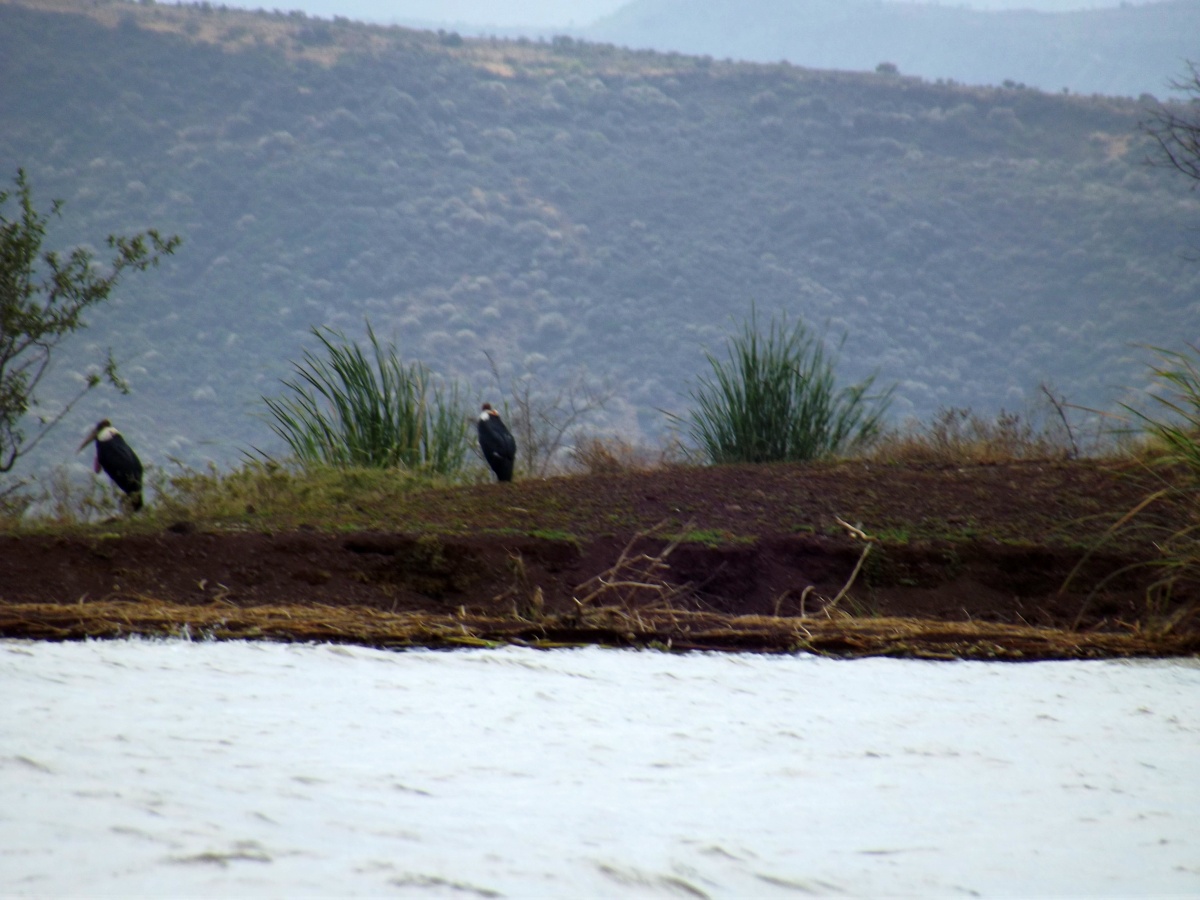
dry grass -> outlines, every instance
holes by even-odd
[[[911,423],[906,427],[889,431],[873,444],[869,456],[878,461],[902,463],[991,464],[1030,459],[1067,459],[1078,453],[1065,429],[1049,424],[1038,426],[1018,414],[1001,411],[993,420],[986,419],[965,408],[942,409],[930,424]]]
[[[684,450],[677,440],[669,440],[657,448],[634,444],[618,436],[580,435],[570,451],[571,468],[584,474],[615,474],[650,471],[685,463],[687,458]]]
[[[1081,633],[1023,626],[892,618],[728,616],[704,612],[646,608],[631,611],[612,606],[592,607],[583,615],[551,617],[535,622],[514,616],[497,617],[467,614],[388,613],[366,608],[305,605],[240,608],[222,603],[197,606],[164,603],[148,596],[73,604],[11,604],[0,607],[0,633],[12,638],[47,640],[117,639],[133,637],[347,643],[391,649],[485,647],[510,644],[549,648],[590,644],[684,650],[780,652],[808,652],[837,657],[888,656],[933,659],[1029,660],[1183,656],[1200,652],[1200,635]]]

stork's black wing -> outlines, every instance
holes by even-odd
[[[511,481],[516,451],[516,443],[511,433],[497,414],[493,413],[478,423],[479,442],[483,456],[495,473],[499,481]]]
[[[138,494],[142,490],[143,468],[139,458],[121,435],[115,434],[109,440],[97,441],[97,456],[100,466],[118,487],[127,494]]]

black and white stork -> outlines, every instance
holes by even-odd
[[[499,482],[508,482],[512,480],[514,463],[516,452],[516,441],[496,410],[488,403],[484,403],[478,422],[478,432],[480,448],[485,459],[496,475]]]
[[[122,436],[108,419],[102,419],[80,445],[78,452],[94,441],[96,450],[94,469],[98,474],[102,469],[116,485],[129,497],[133,510],[140,510],[143,505],[142,487],[143,469],[141,461]]]

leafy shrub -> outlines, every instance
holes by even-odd
[[[340,467],[404,467],[448,475],[462,470],[467,450],[466,433],[469,415],[460,399],[458,384],[439,385],[423,364],[403,365],[392,343],[382,347],[368,323],[373,362],[358,345],[332,329],[311,329],[326,350],[326,360],[306,350],[303,362],[293,364],[297,377],[282,382],[290,393],[278,398],[264,398],[273,419],[271,427],[302,464]]]
[[[41,215],[32,204],[32,188],[23,169],[17,169],[14,192],[0,191],[0,473],[7,473],[47,435],[87,392],[105,381],[126,394],[129,388],[118,374],[116,361],[110,352],[103,368],[104,376],[89,374],[82,387],[53,414],[26,415],[38,406],[37,391],[62,341],[85,326],[83,315],[105,302],[126,273],[156,267],[162,257],[172,254],[181,241],[176,235],[164,239],[155,229],[129,236],[109,235],[106,242],[113,253],[106,276],[92,252],[80,245],[66,255],[43,249],[48,223],[62,215],[62,201],[52,201],[49,213]],[[11,220],[3,209],[11,197],[17,207]],[[24,430],[35,417],[39,420],[31,436]]]
[[[773,316],[765,336],[759,329],[756,310],[752,310],[750,319],[730,342],[727,362],[706,353],[714,374],[690,394],[699,407],[691,411],[689,434],[712,463],[795,461],[825,457],[861,448],[878,435],[893,389],[871,397],[875,376],[841,389],[835,388],[834,365],[822,341],[800,320],[790,327],[785,317],[777,322]]]

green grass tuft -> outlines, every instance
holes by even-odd
[[[423,364],[403,365],[393,344],[382,346],[368,323],[372,359],[340,333],[327,328],[312,330],[327,352],[325,360],[306,350],[302,362],[293,364],[297,376],[282,383],[288,392],[277,398],[263,398],[271,415],[271,429],[284,441],[296,459],[306,466],[404,468],[450,475],[463,469],[467,451],[468,414],[461,400],[457,384],[440,385]]]
[[[1200,577],[1200,364],[1200,347],[1189,345],[1189,353],[1151,347],[1159,359],[1150,369],[1159,384],[1149,393],[1150,409],[1124,405],[1148,439],[1140,447],[1140,456],[1157,476],[1158,486],[1111,526],[1092,551],[1112,540],[1118,534],[1135,535],[1158,549],[1158,558],[1148,563],[1158,574],[1147,589],[1147,607],[1151,614],[1148,630],[1167,634],[1181,622],[1188,620],[1197,608],[1196,590]],[[1175,601],[1180,594],[1185,598],[1183,604]]]
[[[713,374],[690,393],[697,406],[690,414],[690,437],[713,464],[800,461],[828,457],[863,447],[879,434],[890,401],[891,389],[872,397],[873,378],[839,389],[835,386],[834,367],[822,340],[810,332],[801,320],[792,325],[773,318],[765,335],[760,331],[755,309],[740,334],[731,338],[727,361],[707,353]]]

